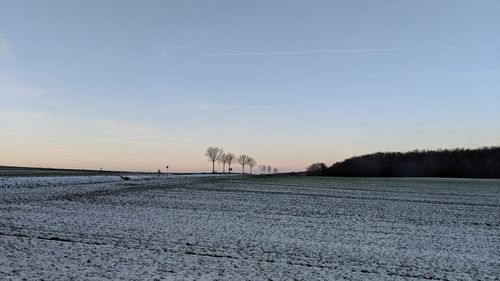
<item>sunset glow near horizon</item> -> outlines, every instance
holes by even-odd
[[[172,172],[209,172],[212,167],[204,155],[207,146],[217,146],[236,155],[249,154],[260,164],[270,165],[282,171],[301,171],[314,162],[333,163],[355,155],[375,152],[464,147],[471,148],[500,145],[500,0],[471,1],[464,0],[250,1],[7,1],[0,1],[0,165],[147,171],[165,170],[167,164]],[[239,164],[233,164],[234,170],[240,171]]]

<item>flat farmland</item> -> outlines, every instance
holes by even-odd
[[[16,178],[0,181],[0,279],[8,280],[29,279],[61,280],[82,279],[175,280],[500,280],[500,180],[402,178],[398,179],[299,177],[285,176],[236,176],[164,176],[134,179],[130,181],[110,180],[96,182],[83,176],[81,180],[41,180],[34,177],[35,185],[25,178],[14,184]]]

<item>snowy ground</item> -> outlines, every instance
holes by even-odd
[[[54,176],[32,177],[0,177],[0,188],[13,187],[21,187],[28,188],[41,187],[70,186],[88,184],[94,184],[118,182],[124,181],[119,175],[89,175],[87,176]],[[149,176],[125,175],[132,180],[148,180],[156,178],[155,176]]]
[[[43,184],[29,184],[30,180],[18,180],[16,184],[0,182],[0,280],[22,279],[69,280],[73,279],[196,280],[474,280],[500,280],[500,180],[402,179],[355,179],[292,177],[246,177],[170,176],[126,181],[105,180],[93,182],[54,179]]]

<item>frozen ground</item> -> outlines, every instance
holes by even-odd
[[[86,176],[54,176],[32,177],[0,177],[0,188],[17,187],[29,188],[40,187],[70,186],[88,184],[94,184],[118,182],[124,181],[119,175],[88,175]],[[149,175],[144,176],[140,175],[125,175],[132,180],[151,180],[157,178],[157,177]],[[41,191],[45,193],[45,190]]]
[[[500,280],[500,180],[396,179],[362,179],[283,177],[182,177],[178,176],[122,181],[83,183],[68,181],[38,185],[22,184],[4,184],[0,189],[0,280],[32,279],[61,280],[81,279],[190,280],[476,280]]]

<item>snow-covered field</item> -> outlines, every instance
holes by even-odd
[[[0,177],[0,188],[11,187],[23,187],[27,188],[40,187],[69,186],[88,184],[93,184],[117,182],[124,181],[117,175],[89,175],[87,176],[54,176],[32,177]],[[153,179],[156,177],[150,175],[146,176],[138,175],[126,175],[132,180],[144,180]]]
[[[41,178],[0,180],[0,280],[34,279],[55,280],[87,279],[182,280],[466,280],[500,280],[500,180],[411,179],[366,179],[287,177],[247,177],[171,176],[123,181],[103,177],[91,182],[81,179]]]

